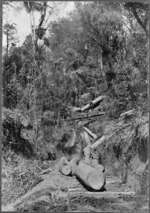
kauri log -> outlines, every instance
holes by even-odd
[[[103,172],[101,173],[96,170],[96,169],[91,166],[84,163],[85,162],[80,162],[78,166],[76,166],[76,168],[74,172],[77,177],[83,182],[83,184],[90,188],[94,190],[99,191],[104,188],[105,182],[105,177]]]
[[[71,175],[72,170],[71,169],[70,165],[60,165],[59,168],[59,172],[63,174],[64,175],[68,176]]]

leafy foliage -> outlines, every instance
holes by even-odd
[[[39,155],[43,143],[52,143],[56,140],[53,136],[54,131],[59,129],[61,121],[72,116],[70,109],[73,107],[80,107],[87,103],[82,97],[89,92],[89,96],[88,102],[97,97],[105,94],[107,97],[105,102],[101,104],[101,110],[107,113],[107,119],[117,119],[121,113],[132,108],[140,109],[144,115],[147,111],[148,104],[147,97],[148,59],[147,8],[147,4],[137,3],[105,2],[93,2],[76,2],[74,10],[64,18],[49,22],[47,29],[43,27],[46,20],[46,14],[48,7],[47,2],[24,2],[24,6],[28,12],[34,25],[34,12],[38,12],[40,15],[38,26],[33,26],[32,33],[27,36],[21,47],[16,47],[8,48],[8,54],[3,56],[3,99],[4,107],[13,111],[16,109],[21,109],[30,117],[30,121],[36,134],[35,139],[36,150]],[[12,120],[7,121],[7,118],[4,124],[6,129],[13,128],[17,128],[19,132],[21,127]],[[5,34],[12,31],[13,39],[15,38],[15,27],[7,24],[3,29]],[[11,130],[9,131],[14,143],[20,135],[14,136]],[[24,142],[18,141],[17,144],[25,144]],[[50,8],[51,14],[53,14],[54,9]],[[41,132],[43,138],[38,138]],[[5,134],[7,140],[11,140]]]

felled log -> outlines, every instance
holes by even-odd
[[[96,99],[92,101],[88,104],[82,107],[83,108],[74,107],[71,109],[73,113],[74,112],[84,112],[85,110],[94,109],[98,107],[100,103],[100,101],[101,103],[103,99],[107,97],[103,95],[104,96],[100,96],[96,98]]]
[[[69,161],[64,157],[63,156],[60,160],[59,168],[59,172],[63,174],[64,175],[69,176],[67,175],[71,175],[71,168],[69,164]]]
[[[70,110],[72,110],[72,112],[81,112],[81,108],[78,107],[74,107]]]
[[[78,117],[74,118],[65,119],[65,121],[69,121],[78,120],[91,119],[91,118],[100,116],[105,115],[105,112],[102,112],[94,115],[82,117]],[[64,119],[63,118],[63,120],[64,120]]]
[[[79,163],[81,159],[81,157],[79,156],[75,157],[69,162],[69,164],[71,168],[71,174],[74,175],[75,175],[75,171],[77,166]]]
[[[102,136],[104,137],[98,138],[98,140],[95,140],[95,143],[91,145],[87,144],[87,148],[86,146],[83,151],[84,151],[85,161],[85,163],[91,164],[91,166],[93,166],[96,170],[97,168],[97,171],[101,173],[105,171],[105,169],[103,165],[99,164],[99,157],[96,155],[98,154],[93,153],[93,151],[94,149],[106,140],[106,136]],[[92,158],[91,157],[92,154]],[[93,155],[94,154],[94,157]]]
[[[97,141],[93,142],[95,143],[91,145],[91,149],[92,147],[93,149],[100,145],[102,143],[107,139],[106,136],[102,136],[101,138],[95,140]]]
[[[105,169],[103,165],[99,164],[100,163],[96,160],[92,160],[91,163],[91,164],[97,171],[101,173],[106,171],[105,170]]]
[[[74,172],[75,176],[81,180],[81,182],[89,188],[97,191],[101,190],[104,187],[105,183],[105,177],[103,172],[101,173],[96,170],[96,169],[89,165],[84,163],[85,162],[81,162],[76,168]]]
[[[71,175],[72,170],[71,169],[70,165],[60,165],[59,168],[59,172],[63,174],[64,175],[68,176]]]
[[[98,159],[91,159],[91,149],[93,149],[97,147],[98,145],[104,141],[105,141],[106,137],[104,136],[97,140],[95,142],[92,146],[90,143],[88,133],[84,131],[84,135],[82,132],[82,136],[88,145],[84,148],[84,159],[82,159],[82,160],[78,157],[73,158],[69,163],[65,158],[62,158],[62,162],[59,168],[59,170],[62,174],[67,175],[75,175],[87,188],[98,191],[103,189],[106,183],[104,171],[104,167],[98,163]],[[86,137],[87,135],[87,139]]]
[[[97,138],[97,135],[91,132],[92,131],[87,128],[88,127],[83,127],[86,132],[92,137],[95,139]]]
[[[100,103],[106,96],[99,96],[99,97],[92,101],[88,104],[81,108],[81,112],[84,112],[86,110],[93,109],[97,107]]]

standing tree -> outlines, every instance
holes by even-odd
[[[15,24],[14,23],[12,24],[6,23],[5,25],[4,23],[3,30],[3,31],[6,36],[6,51],[8,56],[9,51],[10,43],[17,43],[18,41],[17,32],[17,28]]]

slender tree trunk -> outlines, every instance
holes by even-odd
[[[8,32],[7,30],[6,39],[6,45],[7,43],[6,49],[7,55],[8,57],[9,44],[9,39]]]
[[[35,83],[36,77],[36,67],[35,52],[36,54],[35,49],[35,20],[33,10],[34,9],[30,8],[29,2],[28,4],[29,8],[31,9],[29,13],[30,17],[30,25],[31,29],[32,43],[32,47],[33,45],[32,50],[33,58],[32,73],[33,90],[32,92],[33,100],[32,104],[34,109],[32,113],[33,113],[34,126],[35,134],[35,139],[36,143],[35,145],[37,150],[37,138],[38,132],[37,134],[38,126],[37,121],[36,110],[37,112],[36,105],[36,87]],[[31,99],[30,95],[29,96]]]

